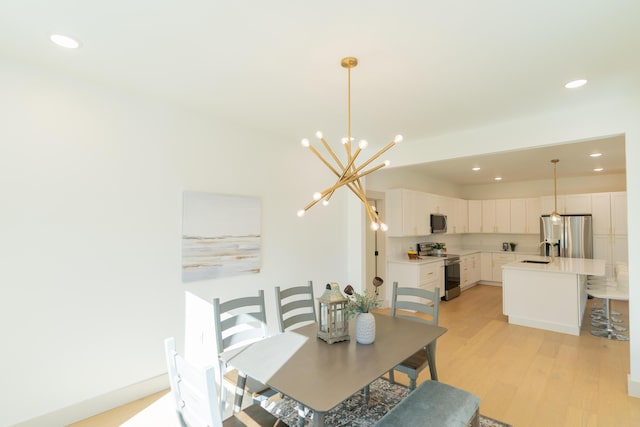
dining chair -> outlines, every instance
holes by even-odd
[[[215,329],[215,339],[220,367],[220,407],[223,412],[226,406],[226,389],[229,388],[235,394],[234,412],[240,411],[243,397],[243,390],[247,391],[256,400],[261,395],[268,395],[272,392],[268,386],[250,378],[234,369],[230,369],[227,361],[246,346],[259,340],[266,338],[268,334],[266,320],[264,294],[260,289],[257,296],[242,297],[221,302],[219,298],[213,298],[213,306]]]
[[[276,307],[279,328],[280,332],[295,328],[304,323],[315,322],[317,321],[313,287],[312,281],[308,281],[307,285],[291,287],[283,290],[278,286],[275,287]]]
[[[437,286],[433,292],[425,289],[412,287],[399,287],[397,282],[393,282],[391,306],[391,315],[394,317],[403,318],[432,325],[438,325],[438,317],[440,298],[440,290]],[[435,358],[436,352],[436,340],[415,353],[393,369],[389,371],[389,379],[391,383],[395,383],[394,374],[394,370],[407,374],[410,381],[409,388],[411,392],[416,388],[417,377],[420,372],[428,366],[430,370],[431,379],[437,381],[438,379]]]
[[[202,368],[193,364],[177,353],[174,338],[165,338],[164,345],[171,393],[176,404],[176,411],[181,427],[205,427],[280,426],[287,425],[258,405],[254,404],[237,414],[223,420],[218,402],[215,377],[215,369],[212,365]]]

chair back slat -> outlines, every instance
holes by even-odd
[[[423,322],[424,323],[438,325],[438,316],[440,299],[439,288],[435,288],[433,292],[422,288],[406,287],[399,287],[397,282],[393,282],[391,309],[391,315],[395,317],[400,317]],[[417,315],[409,315],[408,311],[425,314],[431,316],[430,320]],[[421,300],[416,301],[417,297]]]
[[[276,304],[276,308],[279,327],[280,332],[284,332],[285,330],[292,329],[304,322],[317,322],[312,280],[305,286],[296,286],[282,290],[279,286],[275,287]]]
[[[246,297],[242,297],[234,299],[221,303],[219,298],[214,298],[213,305],[217,353],[220,354],[232,347],[236,347],[250,343],[267,336],[267,330],[264,297],[264,291],[259,289],[258,296]]]

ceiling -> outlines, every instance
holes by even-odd
[[[640,2],[621,0],[577,0],[516,2],[512,0],[473,1],[397,0],[326,0],[322,2],[218,0],[180,2],[157,0],[117,0],[98,2],[82,0],[10,0],[0,2],[0,60],[25,62],[74,79],[85,80],[169,102],[216,119],[256,129],[294,143],[320,129],[332,141],[344,136],[347,126],[347,72],[339,66],[341,58],[354,55],[360,60],[351,77],[351,124],[354,137],[366,137],[373,147],[384,145],[400,132],[407,141],[550,110],[566,108],[615,96],[640,83],[640,25]],[[544,168],[528,168],[531,154],[514,153],[474,159],[505,176],[523,179]],[[560,156],[564,173],[584,156],[567,148],[561,153],[542,150],[534,154],[546,162]],[[82,48],[68,51],[50,43],[46,37],[54,31],[79,38]],[[606,158],[608,170],[624,170],[624,154],[608,143],[614,155]],[[447,175],[454,164],[466,169],[471,160],[459,159],[450,164],[440,162],[430,165],[431,170]],[[566,90],[563,84],[577,78],[587,78],[590,83],[580,89]]]

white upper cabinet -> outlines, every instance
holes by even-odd
[[[559,213],[568,214],[588,214],[592,213],[591,200],[591,194],[576,194],[574,195],[567,195],[563,196],[564,200],[564,211]]]
[[[482,200],[468,200],[468,233],[478,233],[482,232]]]
[[[468,204],[467,200],[459,199],[453,199],[453,204],[454,208],[453,213],[454,220],[453,221],[453,230],[448,230],[455,234],[464,233],[468,232],[468,220],[469,216],[468,211]]]
[[[401,189],[387,190],[385,194],[387,224],[389,228],[387,234],[392,237],[409,236],[420,236],[430,234],[430,218],[427,209],[427,197],[426,193],[411,190]]]
[[[613,192],[611,193],[595,193],[591,194],[591,200],[593,220],[593,234],[627,235],[627,196],[626,192]]]
[[[539,234],[540,202],[539,198],[523,198],[521,199],[510,199],[510,229],[511,233],[526,234]]]
[[[611,233],[611,222],[610,193],[595,193],[591,195],[592,203],[592,219],[593,235],[607,235]]]
[[[611,195],[611,225],[612,229],[611,233],[615,235],[628,235],[627,222],[627,192],[613,192]]]
[[[499,199],[497,200],[482,200],[482,233],[510,233],[510,199]]]
[[[562,195],[557,196],[557,209],[559,214],[588,214],[592,212],[591,207],[591,194],[575,194],[573,195]],[[541,214],[544,214],[548,215],[552,213],[554,209],[554,196],[544,196],[540,198],[541,202]]]

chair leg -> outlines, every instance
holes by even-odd
[[[417,372],[413,372],[415,373],[409,375],[410,384],[409,385],[409,392],[413,391],[416,387],[417,377]]]
[[[226,369],[224,362],[220,361],[220,394],[219,398],[220,404],[220,412],[224,418],[226,411],[226,395],[227,391],[226,391],[224,374]]]
[[[432,341],[426,348],[429,367],[430,371],[431,379],[438,382],[438,377],[436,365],[436,343]]]
[[[395,384],[394,374],[394,370],[392,369],[390,370],[389,371],[389,379],[390,383]]]
[[[370,395],[370,386],[368,385],[363,388],[364,400],[365,404],[367,404],[369,403]]]
[[[238,371],[238,375],[237,382],[235,390],[235,395],[233,412],[238,413],[242,411],[242,403],[244,395],[244,391],[246,383],[246,375],[243,373]]]

